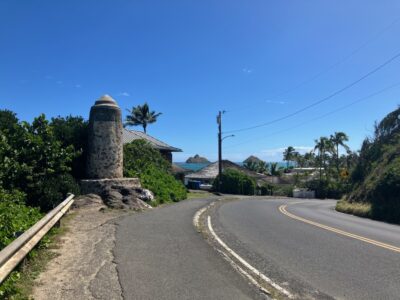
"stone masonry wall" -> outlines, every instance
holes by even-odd
[[[102,106],[97,107],[93,106],[90,114],[88,158],[87,173],[88,178],[92,179],[113,178],[123,178],[123,153],[122,130],[122,122],[120,109],[118,107]]]

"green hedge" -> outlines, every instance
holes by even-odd
[[[181,200],[186,199],[187,194],[186,189],[181,182],[175,179],[175,177],[153,166],[146,168],[140,175],[141,184],[146,188],[152,191],[155,195],[157,199],[160,203],[171,202],[177,202]]]
[[[154,194],[158,203],[175,202],[186,199],[187,195],[186,189],[182,183],[174,178],[174,177],[171,173],[171,164],[162,157],[159,151],[155,149],[144,140],[136,140],[128,144],[124,145],[124,177],[139,177],[141,183],[144,188],[151,190]]]
[[[0,190],[0,250],[9,244],[21,233],[22,233],[36,223],[43,216],[38,209],[26,206],[23,203],[25,197],[23,193],[19,192],[8,193],[3,190]]]
[[[39,210],[40,209],[29,207],[23,204],[25,200],[25,195],[20,192],[7,192],[1,189],[0,190],[0,251],[7,246],[21,234],[32,226],[41,219],[42,215]],[[0,299],[7,299],[8,297],[17,293],[17,289],[15,283],[19,280],[20,276],[19,271],[13,271],[4,283],[0,285]]]
[[[223,172],[220,180],[219,176],[214,180],[213,187],[214,190],[218,190],[218,182],[221,181],[221,187],[220,192],[225,193],[233,194],[250,195],[254,195],[256,190],[256,184],[254,180],[249,176],[242,172],[232,169],[228,169]]]
[[[81,153],[75,150],[74,145],[67,145],[62,143],[57,137],[54,129],[43,114],[36,118],[31,124],[26,122],[19,122],[14,113],[6,110],[0,110],[0,187],[7,190],[20,190],[26,194],[26,204],[33,207],[40,207],[42,211],[46,211],[52,208],[63,200],[67,192],[72,192],[79,193],[78,186],[73,182],[75,181],[70,175],[72,163]],[[73,190],[69,191],[65,190],[65,182],[66,178],[68,186],[73,186]]]

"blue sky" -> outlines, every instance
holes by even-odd
[[[163,113],[158,122],[147,129],[150,134],[185,151],[174,156],[176,162],[198,153],[214,160],[217,156],[217,132],[216,115],[219,110],[227,110],[222,119],[224,132],[264,123],[289,114],[329,95],[361,77],[400,51],[400,1],[365,1],[322,1],[318,0],[278,1],[172,1],[82,0],[56,1],[0,0],[0,107],[15,111],[20,119],[30,121],[42,112],[48,117],[72,114],[87,117],[90,107],[98,97],[106,93],[115,98],[123,110],[147,101],[152,109]],[[239,162],[252,153],[269,161],[281,160],[282,149],[290,145],[304,151],[312,147],[314,139],[338,131],[344,131],[349,135],[351,148],[357,150],[365,136],[371,135],[374,122],[396,108],[400,101],[400,85],[337,112],[332,112],[357,100],[400,82],[400,59],[397,59],[353,87],[321,104],[283,121],[255,129],[236,133],[235,137],[224,140],[224,157]]]

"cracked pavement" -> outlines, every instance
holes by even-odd
[[[59,255],[50,261],[46,267],[46,270],[36,279],[32,297],[35,299],[47,300],[68,299],[122,299],[122,293],[114,260],[113,251],[115,244],[116,219],[128,213],[117,210],[104,210],[102,205],[94,203],[75,210],[71,219],[67,221],[67,232],[62,235],[60,248],[53,250]]]

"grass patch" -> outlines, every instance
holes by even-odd
[[[345,200],[341,200],[337,202],[336,207],[335,209],[340,212],[346,213],[358,216],[363,217],[371,218],[371,210],[372,206],[370,203],[350,202],[349,202]]]
[[[211,193],[206,191],[201,191],[197,192],[191,191],[187,193],[187,199],[193,199],[204,198],[208,198],[213,196],[215,195]]]
[[[35,279],[45,270],[48,263],[58,255],[54,250],[60,247],[62,237],[68,230],[66,224],[73,218],[74,214],[70,213],[62,218],[61,227],[54,227],[45,235],[36,248],[33,249],[13,272],[9,276],[6,281],[4,281],[2,285],[10,285],[9,293],[5,295],[0,295],[0,299],[19,300],[29,300],[34,299],[31,297],[35,282]]]

